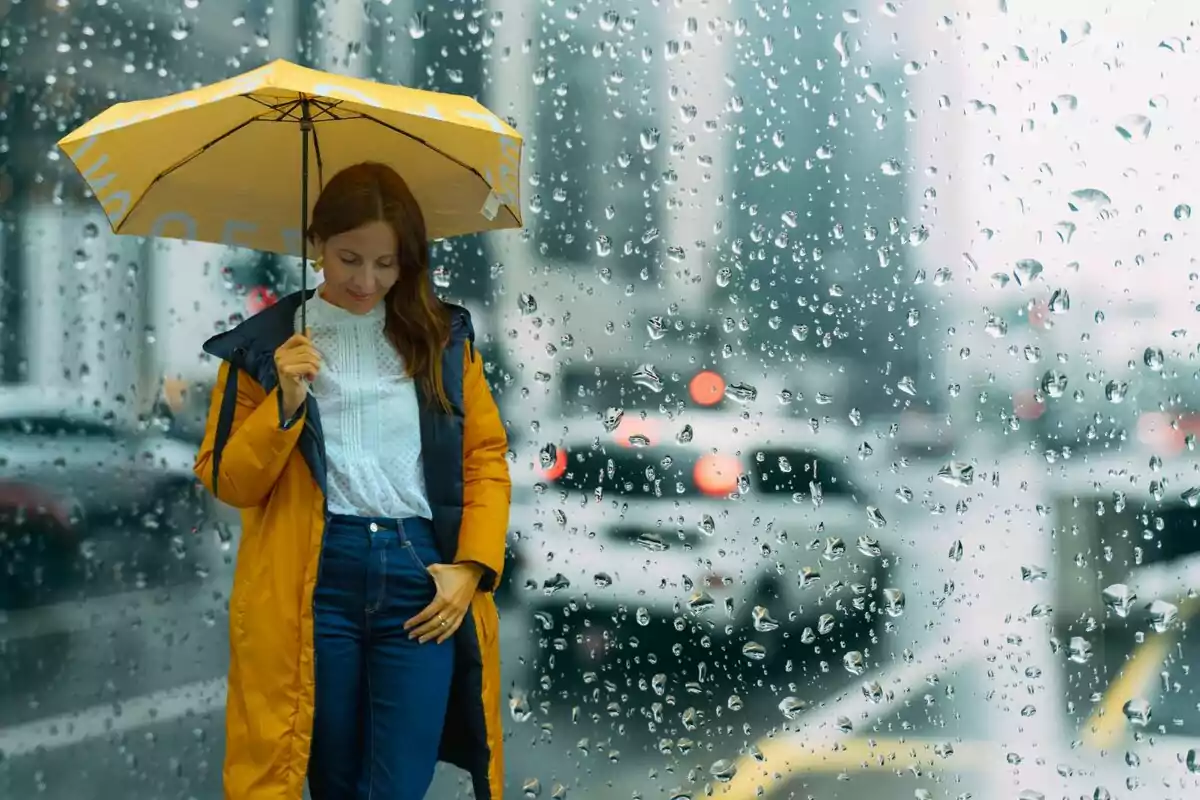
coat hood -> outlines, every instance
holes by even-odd
[[[252,374],[261,375],[262,371],[258,367],[267,359],[273,359],[274,351],[295,333],[295,317],[303,294],[307,300],[317,291],[312,288],[305,293],[297,291],[286,296],[229,330],[216,335],[205,341],[202,348],[204,352],[247,370]],[[475,335],[470,312],[460,305],[442,302],[450,318],[450,342],[467,341],[473,348]]]

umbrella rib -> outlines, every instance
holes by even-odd
[[[157,183],[187,163],[199,156],[219,142],[233,135],[244,128],[260,120],[256,118],[252,118],[241,123],[200,147],[171,166],[156,175],[147,185],[145,189],[130,206],[129,210],[122,219],[115,232],[120,233],[119,229],[125,220],[130,219],[140,204]]]
[[[386,122],[369,114],[363,113],[360,118],[371,121],[422,145],[440,155],[473,174],[491,190],[494,189],[478,170],[457,158],[434,146],[424,139]]]
[[[274,121],[282,121],[287,118],[290,112],[298,103],[298,101],[290,101],[291,105],[290,108],[283,108],[287,103],[273,104],[269,103],[251,94],[241,95],[245,97],[269,110],[279,112],[280,115]]]
[[[434,152],[446,158],[474,175],[492,191],[495,190],[478,170],[455,157],[432,145],[422,138],[389,124],[369,114],[362,113],[360,118],[372,121],[384,127],[423,145]],[[520,224],[519,219],[506,203],[502,203],[501,208],[508,213],[514,222]]]

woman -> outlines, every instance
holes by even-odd
[[[433,293],[428,264],[428,244],[421,210],[400,177],[387,166],[360,163],[334,176],[317,199],[308,233],[325,280],[307,300],[308,337],[294,333],[302,297],[294,293],[204,345],[204,350],[222,361],[195,470],[215,497],[242,510],[243,530],[230,605],[231,656],[226,726],[225,795],[228,800],[300,800],[306,776],[314,800],[420,800],[440,758],[470,771],[477,799],[499,800],[502,793],[498,621],[492,593],[502,573],[510,495],[506,437],[474,346],[470,318],[464,309],[440,302]]]

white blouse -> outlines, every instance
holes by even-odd
[[[406,377],[402,360],[383,333],[385,310],[382,303],[366,315],[353,314],[322,299],[318,290],[307,302],[307,321],[313,343],[322,356],[322,367],[311,389],[318,404],[324,435],[328,469],[327,500],[330,513],[397,518],[433,518],[426,495],[421,453],[418,395],[413,379]],[[298,308],[295,323],[299,331],[300,317]]]

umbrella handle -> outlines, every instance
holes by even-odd
[[[301,269],[302,273],[301,294],[301,313],[300,332],[304,333],[308,330],[307,319],[308,231],[309,152],[310,140],[313,132],[313,123],[311,118],[308,98],[301,96],[301,114],[300,127],[302,143],[301,166],[302,175],[301,198],[301,217],[302,221],[301,232]]]

